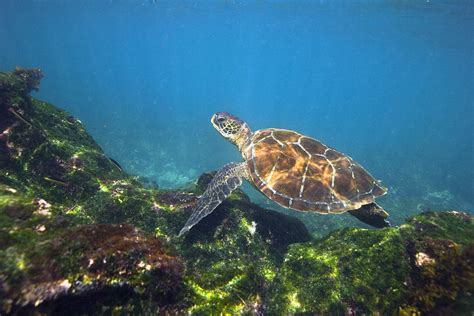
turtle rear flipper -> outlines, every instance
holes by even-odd
[[[390,215],[381,207],[375,203],[372,203],[361,206],[359,209],[349,211],[349,213],[361,221],[371,226],[378,228],[382,228],[391,226],[390,222],[386,218]]]
[[[218,171],[207,187],[204,193],[198,201],[191,215],[178,235],[181,236],[188,231],[203,218],[208,215],[237,188],[241,185],[246,173],[246,167],[245,163],[228,163]]]

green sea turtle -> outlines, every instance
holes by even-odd
[[[222,112],[212,115],[211,123],[224,137],[236,145],[242,154],[243,162],[226,164],[216,174],[199,200],[191,215],[180,232],[180,236],[188,231],[203,218],[208,215],[236,189],[241,185],[244,179],[248,181],[269,198],[285,208],[327,214],[349,212],[360,220],[376,227],[389,226],[388,213],[374,202],[375,198],[384,194],[388,191],[364,169],[349,157],[316,140],[293,131],[273,128],[252,132],[246,123],[229,113]]]

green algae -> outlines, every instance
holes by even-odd
[[[132,226],[124,224],[118,225],[103,224],[99,225],[74,225],[64,219],[52,217],[38,211],[28,212],[29,216],[13,217],[7,208],[0,207],[0,282],[1,306],[3,312],[26,312],[25,308],[35,306],[49,313],[52,299],[56,300],[73,293],[74,297],[84,297],[80,304],[89,301],[89,293],[100,293],[104,295],[124,290],[132,291],[127,299],[102,302],[106,305],[119,306],[128,304],[131,300],[146,301],[148,297],[154,297],[153,303],[157,308],[178,302],[184,284],[182,279],[183,269],[181,261],[169,252],[168,248],[158,239],[148,236]],[[24,207],[30,207],[29,200],[25,199]],[[92,300],[90,309],[95,304]],[[23,213],[16,212],[15,216]],[[16,209],[20,207],[17,202]]]
[[[405,235],[407,250],[413,268],[411,278],[413,285],[413,291],[406,305],[407,308],[416,309],[424,313],[436,310],[443,310],[447,313],[456,314],[464,310],[472,310],[474,303],[469,297],[474,288],[474,220],[471,216],[459,211],[451,211],[447,212],[428,212],[410,219],[401,229]]]
[[[273,286],[270,301],[270,313],[275,314],[298,313],[344,313],[351,311],[368,314],[380,313],[389,314],[399,311],[413,311],[426,313],[432,310],[449,312],[456,308],[457,302],[473,288],[474,270],[471,264],[474,239],[474,226],[471,217],[463,213],[447,213],[431,212],[416,216],[399,228],[389,228],[380,230],[346,229],[333,232],[325,238],[308,243],[293,245],[285,256],[285,260]],[[425,258],[426,262],[420,262],[420,258]]]
[[[191,243],[184,243],[182,250],[183,256],[190,259],[187,266],[188,272],[191,277],[189,281],[193,289],[197,289],[197,296],[192,311],[198,314],[234,313],[241,312],[249,306],[257,303],[259,295],[267,288],[272,279],[268,279],[269,271],[274,271],[275,267],[268,254],[269,249],[258,234],[252,234],[249,230],[247,221],[240,212],[234,211],[228,219],[231,223],[226,223],[224,227],[220,227],[213,236]]]
[[[292,246],[286,256],[285,261],[275,286],[272,301],[272,310],[275,314],[290,312],[320,312],[336,311],[343,307],[356,309],[361,312],[365,313],[377,311],[384,312],[390,311],[400,302],[400,298],[406,290],[405,282],[408,277],[408,266],[403,260],[404,251],[399,235],[393,229],[381,230],[347,229],[330,234],[327,238],[310,243],[296,245]],[[389,301],[377,299],[387,295],[391,297]]]

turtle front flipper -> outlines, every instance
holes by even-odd
[[[361,206],[359,209],[349,211],[349,213],[361,221],[367,224],[377,228],[382,228],[391,226],[390,222],[386,219],[389,214],[381,207],[375,203],[372,203]]]
[[[246,174],[246,163],[231,163],[227,164],[219,170],[211,181],[203,194],[198,201],[191,215],[178,235],[180,236],[187,232],[203,218],[208,215],[232,193],[232,191],[240,186]]]

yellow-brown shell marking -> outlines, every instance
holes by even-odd
[[[373,201],[375,197],[385,194],[387,190],[366,171],[349,157],[323,144],[316,140],[289,130],[273,129],[266,129],[254,133],[252,141],[244,152],[251,177],[255,185],[269,198],[285,207],[303,211],[313,211],[321,213],[340,213],[358,208]]]

